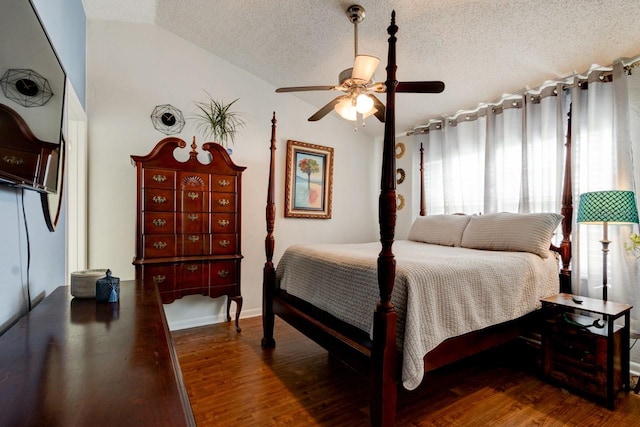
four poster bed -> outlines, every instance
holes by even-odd
[[[421,211],[406,240],[394,241],[396,214],[395,117],[395,92],[405,92],[395,79],[395,45],[397,28],[393,12],[390,27],[386,88],[387,95],[381,189],[379,200],[380,242],[368,244],[334,245],[294,245],[284,253],[276,269],[273,263],[275,210],[274,197],[276,118],[272,119],[270,168],[266,212],[267,234],[265,244],[266,258],[263,281],[263,348],[274,347],[274,315],[280,317],[353,367],[367,370],[371,376],[370,420],[372,425],[393,425],[395,420],[397,385],[400,381],[406,389],[413,389],[421,383],[424,373],[511,340],[528,331],[539,314],[540,299],[561,291],[570,293],[570,237],[572,217],[570,170],[570,131],[567,136],[565,172],[561,214],[542,214],[444,215],[425,216],[423,187],[421,190]],[[559,247],[550,244],[551,236],[561,221],[563,239]],[[558,273],[558,258],[562,265]]]

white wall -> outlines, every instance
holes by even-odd
[[[243,113],[248,123],[238,135],[232,158],[236,163],[248,167],[243,175],[242,214],[242,291],[244,298],[243,317],[261,314],[262,268],[264,264],[265,209],[272,111],[276,111],[278,122],[276,195],[277,199],[276,240],[276,262],[285,247],[298,242],[353,242],[374,241],[379,238],[377,220],[377,200],[379,185],[379,143],[362,132],[354,132],[352,125],[333,114],[312,124],[306,120],[317,109],[286,94],[274,94],[275,87],[154,25],[89,20],[87,32],[87,112],[89,119],[89,268],[109,268],[122,280],[135,278],[131,263],[135,253],[135,171],[129,155],[146,155],[164,135],[153,128],[149,115],[157,104],[171,104],[181,110],[188,122],[179,136],[189,142],[194,134],[200,146],[202,142],[191,119],[195,112],[194,101],[206,101],[205,89],[215,98],[228,102],[238,97],[237,110]],[[286,143],[288,139],[334,147],[333,219],[329,220],[291,219],[283,217]],[[175,329],[220,321],[225,299],[212,300],[199,296],[189,296],[165,306],[170,328]]]

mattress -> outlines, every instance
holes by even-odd
[[[540,307],[540,299],[558,293],[558,259],[554,256],[543,258],[534,254],[522,252],[490,251],[435,245],[405,240],[394,242],[393,250],[396,260],[396,276],[392,298],[398,314],[397,343],[403,354],[402,381],[404,387],[411,390],[419,385],[424,375],[424,355],[446,339],[518,318]],[[379,242],[359,244],[331,244],[295,245],[287,249],[278,263],[276,271],[276,286],[295,296],[372,335],[373,315],[379,296],[377,280],[377,260],[381,247]]]

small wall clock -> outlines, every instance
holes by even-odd
[[[35,71],[28,69],[8,69],[0,79],[0,83],[5,97],[25,107],[35,107],[44,106],[51,98],[53,94],[48,80]]]
[[[169,104],[165,104],[163,105],[159,105],[155,107],[151,115],[152,122],[155,129],[167,135],[171,135],[180,133],[184,127],[185,123],[185,120],[181,111],[175,107]]]

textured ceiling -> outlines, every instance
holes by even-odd
[[[608,65],[620,57],[633,57],[640,53],[640,0],[362,0],[357,2],[366,8],[366,18],[359,26],[359,52],[380,57],[382,61],[376,75],[377,80],[384,80],[387,46],[387,28],[392,10],[396,10],[399,31],[397,36],[398,80],[443,80],[447,86],[442,94],[397,94],[397,131],[408,130],[442,115],[473,108],[479,103],[493,101],[505,93],[519,92],[526,87],[536,87],[547,80],[587,70],[592,64]],[[250,72],[275,86],[336,85],[339,72],[353,65],[353,27],[344,13],[353,0],[83,0],[87,18],[154,23]],[[307,92],[280,96],[296,96],[319,108],[339,94],[335,92]],[[370,117],[367,131],[381,134],[382,128]]]

